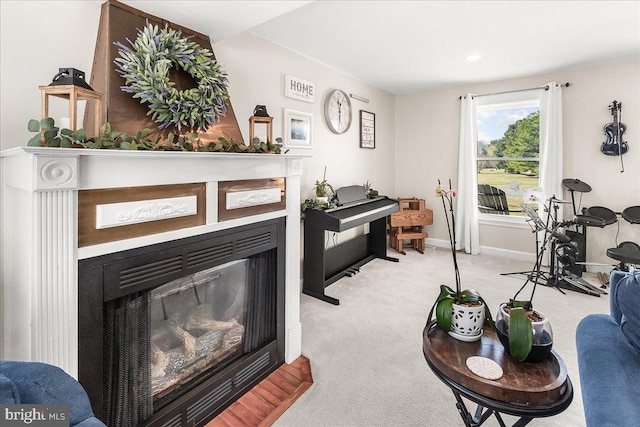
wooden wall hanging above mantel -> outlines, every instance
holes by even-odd
[[[160,131],[157,124],[147,115],[148,109],[146,104],[142,104],[130,94],[122,91],[120,87],[124,84],[124,80],[116,71],[114,61],[119,55],[115,42],[127,43],[127,38],[133,41],[137,37],[138,29],[144,29],[146,22],[163,27],[166,23],[173,29],[182,31],[183,36],[193,36],[192,40],[213,53],[209,37],[205,35],[136,9],[114,0],[108,0],[102,7],[90,83],[93,89],[104,94],[104,120],[110,123],[113,130],[134,135],[146,127],[153,131],[152,136],[160,135],[165,141],[171,131],[177,133],[175,129],[169,128]],[[220,121],[209,127],[207,131],[198,133],[199,137],[205,145],[226,133],[237,143],[244,143],[233,108],[229,100],[226,116],[221,117]],[[179,89],[194,87],[195,83],[187,73],[172,70],[170,77]],[[85,115],[93,115],[92,106],[87,105]],[[91,129],[87,126],[87,134],[98,134],[98,129]],[[225,64],[221,64],[223,71]]]

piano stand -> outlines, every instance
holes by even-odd
[[[327,228],[322,226],[324,211],[307,211],[305,215],[304,234],[304,250],[303,293],[335,305],[339,305],[339,300],[325,294],[325,288],[345,276],[350,277],[358,273],[361,266],[376,258],[394,262],[399,262],[398,258],[390,257],[386,254],[387,244],[386,237],[387,215],[370,222],[369,233],[357,237],[332,247],[325,249],[325,234]]]

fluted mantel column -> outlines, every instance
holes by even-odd
[[[59,366],[74,375],[77,371],[78,338],[77,333],[78,300],[77,293],[77,215],[78,157],[47,155],[27,156],[3,159],[3,220],[3,265],[3,279],[3,358],[10,359],[43,361]]]

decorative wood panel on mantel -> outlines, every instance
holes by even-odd
[[[108,0],[102,6],[90,83],[93,89],[104,94],[105,121],[109,122],[112,129],[134,135],[145,127],[153,130],[152,136],[161,135],[165,141],[170,132],[177,132],[172,126],[162,131],[157,130],[158,125],[147,115],[148,109],[147,104],[142,104],[129,93],[124,92],[119,88],[124,85],[124,80],[116,71],[114,59],[119,57],[117,42],[127,45],[127,39],[135,41],[139,29],[143,29],[147,21],[162,28],[166,25],[182,32],[183,36],[189,37],[203,48],[209,49],[213,53],[209,37],[205,35],[113,0]],[[229,100],[227,114],[205,132],[201,132],[197,135],[205,144],[227,134],[236,142],[244,143],[233,108]],[[173,68],[170,73],[170,79],[180,91],[196,86],[195,82],[187,73]],[[85,117],[93,117],[93,105],[87,105]],[[91,129],[87,120],[86,129],[89,135],[98,134],[97,130]],[[223,71],[225,64],[220,64]]]
[[[262,213],[286,209],[285,196],[285,182],[284,178],[272,178],[270,179],[231,181],[222,181],[218,183],[218,219],[221,221]]]
[[[78,202],[78,246],[81,247],[173,230],[206,224],[206,185],[203,183],[160,186],[133,187],[114,189],[87,190],[79,191]],[[120,208],[119,216],[131,216],[136,214],[132,211],[127,210],[127,202],[139,202],[148,201],[146,205],[142,204],[135,207],[136,210],[142,209],[148,221],[133,224],[122,220],[122,225],[112,227],[98,228],[97,220],[97,211],[101,206],[118,204]],[[196,196],[197,209],[195,214],[183,216],[168,215],[164,218],[160,215],[154,214],[151,210],[182,210],[176,204],[172,204],[170,200],[177,200],[186,196]],[[158,200],[163,200],[160,207]]]

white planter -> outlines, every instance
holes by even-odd
[[[479,340],[483,332],[483,327],[485,320],[485,308],[484,304],[476,306],[469,306],[459,305],[454,303],[452,307],[452,318],[450,335],[458,340],[470,342]]]
[[[328,204],[328,196],[325,196],[321,197],[316,197],[316,200],[321,203]]]

